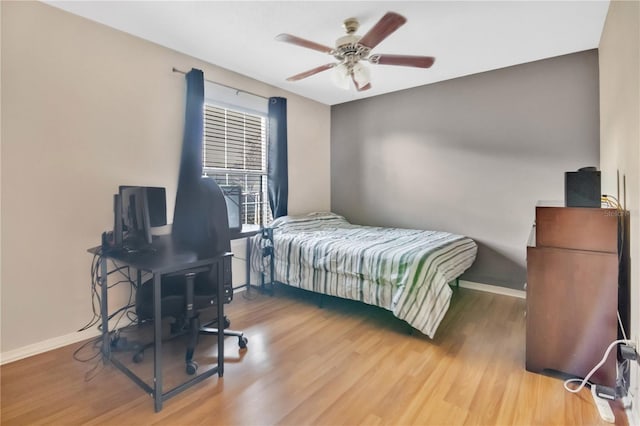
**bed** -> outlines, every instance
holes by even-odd
[[[475,242],[470,238],[446,232],[364,226],[352,224],[343,217],[333,213],[314,213],[304,216],[286,216],[275,219],[270,227],[273,231],[274,281],[318,293],[359,301],[386,309],[429,337],[433,337],[449,306],[452,294],[449,283],[454,281],[475,261],[477,250]],[[269,267],[261,253],[266,241],[259,234],[251,240],[252,250],[251,264],[254,271],[263,272]]]

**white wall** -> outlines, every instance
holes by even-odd
[[[1,349],[4,359],[26,347],[52,341],[67,342],[91,316],[89,270],[92,257],[85,250],[100,243],[100,233],[112,227],[112,195],[121,183],[167,187],[169,221],[172,219],[184,120],[185,79],[183,75],[172,72],[172,66],[186,71],[193,67],[203,69],[206,78],[265,96],[282,96],[288,98],[289,148],[289,211],[295,213],[330,209],[330,107],[309,100],[43,4],[34,2],[2,2],[2,106],[1,194],[2,198]],[[236,282],[244,280],[244,265],[235,259]],[[238,257],[244,258],[244,246],[234,244]]]
[[[600,145],[603,192],[613,194],[617,193],[617,173],[626,178],[626,200],[622,200],[630,214],[630,239],[631,335],[636,342],[640,342],[640,2],[612,1],[609,10],[599,47],[600,87],[600,115],[601,141]],[[633,362],[631,376],[631,389],[635,395],[634,406],[636,421],[640,421],[640,372],[637,364]]]

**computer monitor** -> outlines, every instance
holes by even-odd
[[[121,192],[123,188],[142,188],[146,193],[148,207],[150,227],[159,227],[167,225],[166,191],[164,187],[145,187],[120,185],[119,189]]]
[[[220,185],[220,187],[223,192],[225,199],[227,210],[229,230],[236,232],[241,230],[243,222],[242,209],[242,187],[231,185]]]
[[[121,186],[119,190],[119,194],[121,209],[122,225],[122,247],[127,250],[140,250],[152,245],[152,236],[150,228],[150,224],[149,207],[146,188],[142,187]]]

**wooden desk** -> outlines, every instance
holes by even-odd
[[[103,252],[101,247],[89,248],[89,252],[100,257],[101,314],[102,326],[102,356],[105,363],[110,362],[130,378],[154,398],[154,407],[156,412],[161,410],[164,401],[193,385],[217,373],[220,378],[224,374],[224,334],[219,332],[217,341],[218,349],[217,366],[194,377],[173,389],[163,392],[162,382],[162,346],[161,279],[164,275],[180,273],[195,273],[207,270],[217,264],[218,282],[224,283],[224,259],[233,255],[229,253],[222,253],[214,257],[201,258],[194,251],[184,250],[176,247],[170,235],[155,237],[151,249],[137,252],[127,252],[119,250]],[[108,326],[108,309],[107,262],[110,258],[119,264],[129,266],[137,270],[138,285],[141,285],[141,270],[153,275],[154,298],[154,379],[150,386],[117,359],[111,356],[111,345]],[[217,285],[217,324],[224,324],[224,285]]]

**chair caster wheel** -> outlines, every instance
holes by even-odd
[[[133,355],[132,360],[135,363],[141,363],[144,359],[144,352],[138,352]]]
[[[198,364],[194,361],[190,361],[186,363],[186,373],[190,375],[194,375],[196,372],[198,368]]]
[[[247,347],[248,342],[248,338],[244,337],[245,336],[240,336],[238,340],[238,344],[240,349],[246,349]]]

